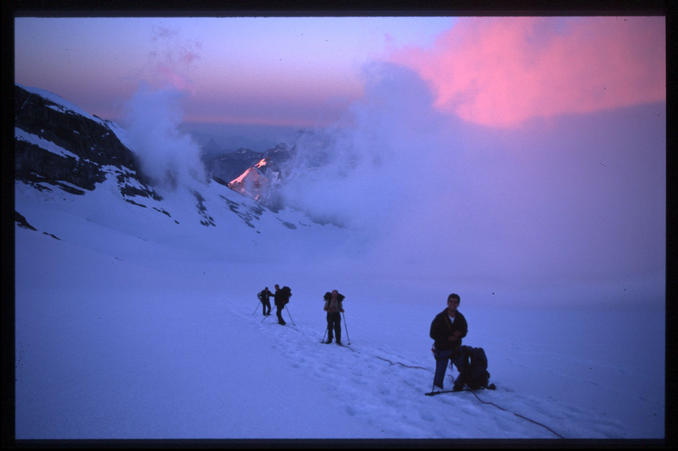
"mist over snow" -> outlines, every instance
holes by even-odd
[[[430,108],[432,97],[426,85],[410,70],[393,65],[375,63],[365,67],[363,72],[365,97],[351,106],[341,121],[329,127],[304,134],[295,142],[296,152],[287,165],[287,179],[281,187],[281,193],[285,203],[309,213],[314,219],[341,225],[352,232],[353,242],[345,247],[344,255],[337,256],[337,265],[374,275],[376,270],[401,275],[403,269],[400,261],[388,261],[393,230],[404,221],[413,221],[415,215],[430,214],[422,206],[438,195],[440,184],[445,182],[439,177],[440,169],[434,147],[439,145],[444,118]],[[419,269],[408,275],[421,278],[425,270]],[[415,235],[426,232],[425,228],[410,231]]]
[[[123,126],[126,130],[129,143],[139,158],[144,172],[162,187],[172,189],[179,185],[189,186],[207,183],[205,169],[200,158],[201,148],[193,140],[189,134],[181,132],[179,128],[183,116],[182,100],[186,93],[170,86],[159,88],[143,82],[126,104]]]
[[[414,72],[397,64],[375,63],[364,69],[365,95],[336,126],[306,134],[297,141],[297,157],[289,162],[289,177],[282,189],[286,202],[318,218],[346,226],[353,231],[360,244],[346,254],[346,262],[374,276],[384,274],[417,280],[441,279],[456,287],[486,294],[499,290],[516,294],[516,302],[541,305],[554,303],[595,304],[635,303],[661,305],[664,296],[665,248],[665,103],[659,103],[581,116],[566,116],[547,120],[535,119],[511,130],[474,125],[435,110],[429,86]]]
[[[516,128],[494,128],[470,123],[436,109],[430,85],[411,69],[392,63],[371,63],[363,69],[364,94],[335,125],[300,134],[294,145],[296,150],[282,167],[284,175],[278,191],[286,207],[304,212],[319,223],[342,228],[341,234],[320,244],[300,237],[291,242],[275,236],[257,236],[252,240],[270,261],[293,261],[313,268],[320,254],[323,267],[347,281],[356,273],[381,285],[384,292],[395,295],[414,286],[408,296],[413,299],[448,291],[448,287],[476,295],[479,303],[499,303],[496,293],[509,294],[513,303],[544,306],[564,304],[611,306],[619,303],[661,306],[665,293],[665,104],[660,102],[611,111],[531,120]],[[158,88],[143,84],[128,103],[125,123],[127,138],[148,174],[167,195],[179,184],[199,191],[207,183],[198,145],[180,129],[184,92],[172,87]]]

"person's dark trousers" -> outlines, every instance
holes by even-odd
[[[284,307],[285,306],[283,306],[276,304],[276,313],[278,320],[279,324],[283,324],[282,325],[286,324],[282,317],[282,311]]]
[[[262,301],[262,312],[264,316],[269,315],[271,310],[271,308],[270,301],[266,300],[267,301]]]
[[[434,379],[434,385],[442,389],[443,387],[443,381],[448,363],[449,359],[453,357],[454,352],[453,348],[448,350],[434,350],[434,354],[436,361],[436,367]]]
[[[328,334],[328,342],[331,342],[333,338],[333,331],[336,338],[336,342],[339,343],[341,342],[341,335],[340,320],[341,322],[340,312],[327,312],[327,320],[328,326],[327,324]]]

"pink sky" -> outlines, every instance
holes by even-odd
[[[385,60],[409,66],[430,84],[435,96],[435,107],[470,121],[488,126],[511,127],[535,117],[550,117],[570,113],[585,113],[666,100],[665,35],[664,17],[615,17],[315,18],[112,18],[21,18],[15,24],[15,75],[18,83],[50,90],[105,118],[118,118],[122,104],[133,95],[140,81],[172,85],[187,93],[184,119],[194,121],[290,125],[328,125],[338,118],[347,105],[362,95],[360,70],[366,62]]]
[[[409,48],[395,52],[391,58],[414,69],[431,84],[436,96],[435,104],[441,110],[453,112],[465,120],[489,126],[512,127],[534,117],[546,117],[567,113],[585,113],[666,100],[665,22],[663,17],[609,17],[575,18],[521,17],[489,18],[462,18],[449,30],[441,34],[431,49]]]
[[[199,121],[260,124],[321,125],[334,121],[349,101],[360,95],[360,68],[364,63],[384,56],[390,48],[404,45],[427,46],[441,32],[453,25],[455,19],[448,17],[99,17],[20,17],[15,20],[15,79],[17,83],[49,90],[104,118],[119,120],[123,103],[132,96],[142,81],[154,86],[170,85],[186,93],[184,115],[187,121]]]

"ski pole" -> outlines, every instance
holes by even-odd
[[[253,316],[256,312],[258,310],[259,306],[257,304],[257,306],[253,312],[252,312],[251,316]]]
[[[433,353],[434,357],[436,360],[436,372],[437,370],[437,355],[434,348],[431,349],[431,350]],[[431,392],[433,392],[435,389],[435,374],[433,380]]]
[[[344,324],[347,338],[349,346],[351,344],[350,341],[350,339],[347,328],[347,324],[345,318],[344,312],[342,310],[342,316],[344,320]]]
[[[291,316],[290,312],[289,307],[287,307],[288,315],[289,316],[292,323],[292,324],[296,326],[296,325]]]
[[[324,343],[325,341],[325,337],[327,336],[328,328],[325,328],[323,337],[321,341],[321,343]]]

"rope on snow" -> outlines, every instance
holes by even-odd
[[[509,412],[525,420],[529,421],[542,427],[546,429],[558,437],[564,439],[565,437],[561,435],[549,427],[543,424],[518,413],[510,411],[492,402],[482,400],[475,392],[474,390],[470,390],[473,395],[482,403],[491,405],[503,411]]]
[[[511,411],[492,402],[482,400],[475,392],[475,390],[469,390],[476,398],[480,402],[483,404],[491,405],[503,411],[511,413],[518,417],[544,428],[559,438],[565,439],[565,437],[544,424],[529,418],[516,412]],[[409,365],[397,361],[395,362],[377,355],[372,355],[378,359],[384,361],[392,365],[398,365],[405,368],[420,369],[430,371],[430,369],[419,366]],[[345,345],[343,346],[354,352],[359,353],[361,352],[349,346]],[[303,335],[307,335],[304,332],[295,328],[299,332]]]
[[[418,366],[407,365],[400,362],[394,362],[388,359],[378,356],[373,356],[380,360],[385,361],[392,365],[398,365],[407,368],[420,369],[429,371],[428,370],[430,369]]]

